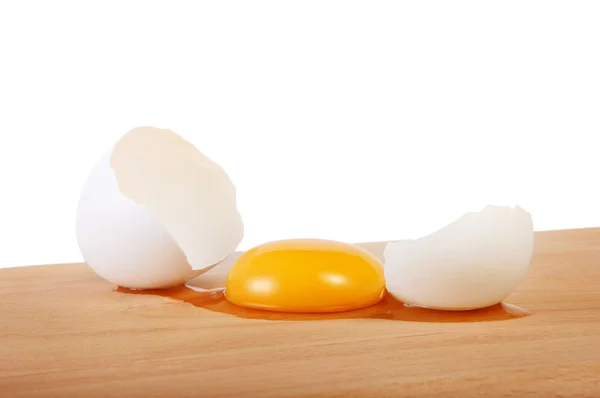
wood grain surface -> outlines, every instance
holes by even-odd
[[[115,290],[83,264],[25,267],[0,270],[0,397],[417,397],[600,397],[600,228],[536,233],[536,255],[526,281],[505,301],[530,311],[530,316],[514,315],[510,306],[453,315],[408,308],[389,301],[370,309],[324,317],[290,317],[240,310],[224,302],[219,291],[196,292],[184,287],[159,294],[134,294]],[[219,287],[226,272],[226,264],[197,279],[193,284],[206,288]],[[366,247],[380,255],[383,244],[371,244]]]

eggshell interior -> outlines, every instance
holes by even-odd
[[[182,137],[169,130],[150,127],[141,127],[132,130],[121,138],[115,146],[110,159],[120,191],[131,200],[147,208],[150,212],[161,224],[185,254],[187,261],[194,270],[200,270],[221,261],[235,250],[243,237],[244,230],[242,220],[236,206],[236,192],[235,187],[224,170]]]

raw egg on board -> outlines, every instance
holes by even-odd
[[[140,127],[127,132],[96,165],[87,179],[82,190],[76,216],[76,234],[79,247],[85,262],[101,277],[120,286],[136,289],[168,288],[182,283],[206,271],[230,255],[242,240],[244,232],[242,219],[237,209],[235,187],[224,170],[180,136],[169,130],[150,127]]]
[[[311,239],[292,239],[269,242],[253,248],[240,256],[228,273],[225,289],[225,296],[228,301],[242,307],[282,312],[327,313],[353,310],[370,306],[381,301],[385,293],[385,283],[383,266],[376,256],[368,251],[357,246],[329,240]]]
[[[436,232],[416,240],[391,242],[386,245],[383,265],[375,255],[358,246],[329,240],[309,239],[280,240],[263,244],[243,253],[230,270],[226,281],[225,296],[228,301],[243,307],[282,312],[311,313],[341,312],[368,307],[380,302],[386,291],[396,299],[409,305],[441,310],[470,310],[492,306],[504,300],[524,279],[532,259],[534,239],[531,215],[519,207],[486,206],[482,211],[470,213]],[[226,172],[182,137],[169,130],[151,127],[138,127],[124,134],[93,169],[82,190],[76,217],[76,236],[84,260],[99,276],[119,286],[131,289],[164,289],[179,285],[217,265],[234,252],[244,235],[244,226],[236,204],[236,189]]]

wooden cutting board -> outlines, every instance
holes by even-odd
[[[600,397],[600,228],[536,233],[536,254],[528,278],[506,302],[532,312],[527,316],[515,306],[498,307],[467,313],[443,313],[407,308],[389,299],[372,308],[351,313],[318,317],[293,317],[241,310],[225,302],[218,291],[197,292],[183,287],[160,295],[120,292],[91,272],[85,264],[74,264],[0,269],[0,397],[391,397]],[[196,286],[213,287],[223,283],[226,265],[195,281]],[[368,248],[380,255],[383,244],[369,244]]]

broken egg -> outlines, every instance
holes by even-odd
[[[329,240],[313,239],[289,239],[270,242],[260,245],[242,254],[229,271],[225,289],[225,296],[228,301],[242,307],[281,312],[325,313],[347,311],[372,306],[383,299],[385,291],[385,284],[382,264],[375,255],[366,250],[354,245]]]
[[[244,229],[242,219],[237,209],[235,187],[225,171],[183,138],[170,130],[148,127],[140,127],[127,132],[95,166],[83,186],[76,215],[76,232],[78,244],[85,262],[101,277],[120,286],[135,289],[151,289],[172,287],[204,272],[230,255],[243,239]]]
[[[467,213],[454,222],[434,233],[416,240],[393,242],[388,243],[384,252],[384,268],[387,292],[404,303],[433,309],[450,310],[468,310],[488,307],[499,303],[509,295],[523,280],[528,270],[533,255],[534,235],[531,215],[520,207],[487,206],[482,211]]]

